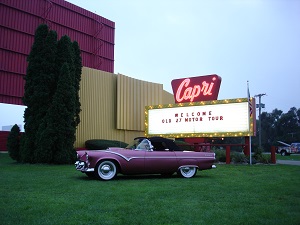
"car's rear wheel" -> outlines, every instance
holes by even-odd
[[[284,156],[288,155],[287,154],[285,150],[283,151],[281,151],[281,155]]]
[[[195,176],[197,171],[197,168],[195,167],[183,166],[185,167],[181,167],[178,171],[178,174],[183,177],[186,178],[190,178]]]
[[[115,163],[111,161],[107,160],[99,162],[96,168],[96,174],[99,179],[104,180],[110,180],[114,178],[117,174],[117,167]]]

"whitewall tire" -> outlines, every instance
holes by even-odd
[[[97,177],[102,180],[110,180],[114,178],[117,174],[117,168],[114,162],[106,160],[107,161],[102,161],[99,163],[98,164],[96,170]]]
[[[178,171],[178,174],[182,177],[187,178],[191,178],[195,176],[197,172],[197,168],[196,167],[182,166],[184,167],[180,167]]]

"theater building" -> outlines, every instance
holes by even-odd
[[[26,73],[27,63],[26,59],[29,53],[34,40],[34,33],[39,24],[44,23],[57,32],[59,38],[64,35],[68,35],[72,41],[77,41],[81,49],[83,67],[80,93],[81,109],[81,122],[77,129],[75,147],[84,147],[84,141],[91,139],[100,139],[117,140],[129,143],[135,136],[143,136],[145,131],[145,106],[152,105],[174,103],[173,95],[164,90],[162,84],[149,82],[132,78],[122,74],[114,74],[114,44],[115,26],[114,22],[79,7],[63,0],[29,0],[25,1],[15,0],[1,0],[0,5],[0,56],[1,60],[0,69],[0,103],[22,105],[22,97],[24,93],[24,77]],[[0,151],[6,150],[5,142],[0,144]],[[5,139],[1,130],[0,136],[1,143]]]

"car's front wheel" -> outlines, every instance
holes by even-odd
[[[111,161],[107,160],[105,161],[103,161],[99,162],[96,168],[96,173],[98,178],[100,178],[102,180],[110,180],[114,178],[117,174],[117,168],[115,163]]]
[[[182,166],[184,167],[180,167],[179,171],[178,169],[178,174],[183,177],[186,178],[190,178],[195,176],[197,171],[197,168],[196,167]]]

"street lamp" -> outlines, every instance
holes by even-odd
[[[267,94],[265,93],[261,94],[260,94],[253,96],[255,97],[259,97],[259,104],[256,104],[256,108],[259,108],[259,148],[261,148],[261,108],[265,108],[265,104],[262,104],[261,101],[261,97]]]

